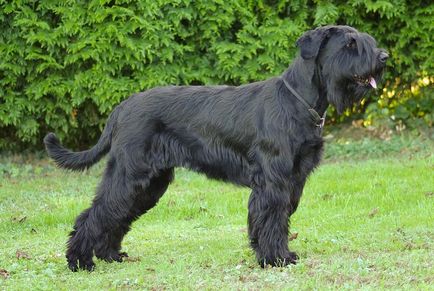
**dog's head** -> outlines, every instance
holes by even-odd
[[[327,100],[336,108],[339,113],[361,99],[364,95],[372,89],[377,88],[377,83],[381,78],[386,62],[388,55],[384,49],[378,48],[374,38],[368,34],[359,32],[354,28],[347,26],[325,26],[307,32],[297,40],[297,45],[300,49],[300,54],[303,60],[311,64],[313,64],[319,75],[320,87],[327,92]]]

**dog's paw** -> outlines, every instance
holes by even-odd
[[[90,272],[94,270],[95,269],[95,265],[92,259],[69,259],[68,257],[68,267],[72,272],[76,272],[79,270],[86,270]]]
[[[77,272],[79,270],[78,266],[77,262],[78,263],[77,261],[73,262],[72,261],[68,261],[68,268],[73,272]]]
[[[118,254],[121,258],[125,258],[130,257],[127,255],[129,254],[125,252],[121,252]]]
[[[125,252],[121,252],[111,257],[112,261],[121,262],[123,262],[123,258],[127,258],[128,256],[129,255]]]
[[[294,252],[289,252],[287,255],[281,258],[277,257],[272,258],[270,257],[266,257],[258,260],[259,263],[262,268],[273,267],[284,267],[290,264],[296,264],[298,259],[299,259],[298,255]]]
[[[97,258],[105,261],[109,263],[114,262],[123,262],[123,258],[129,257],[127,256],[129,255],[125,252],[121,252],[119,253],[115,252],[107,255],[101,256],[103,255],[97,255]]]

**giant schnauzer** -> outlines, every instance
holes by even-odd
[[[290,216],[296,211],[307,177],[319,163],[323,145],[321,134],[326,110],[330,102],[340,113],[357,102],[371,89],[377,87],[376,82],[380,79],[388,54],[377,46],[373,37],[348,26],[325,26],[307,32],[296,41],[301,53],[286,71],[279,77],[240,86],[170,86],[156,88],[131,96],[114,109],[97,144],[90,149],[80,152],[73,152],[63,147],[53,133],[49,133],[44,140],[49,155],[60,167],[75,170],[83,170],[91,166],[108,153],[107,167],[91,207],[80,214],[70,235],[66,256],[70,270],[94,269],[93,256],[108,261],[122,261],[121,242],[132,222],[157,204],[173,179],[175,167],[185,167],[205,174],[209,177],[249,187],[252,191],[248,205],[248,231],[250,242],[260,265],[281,266],[296,262],[298,255],[288,250],[288,224]]]

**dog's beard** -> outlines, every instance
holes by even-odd
[[[351,79],[347,79],[347,80],[339,82],[334,82],[332,81],[328,82],[327,91],[327,98],[330,104],[332,104],[337,110],[338,114],[342,114],[347,108],[351,108],[354,104],[358,104],[361,100],[367,93],[373,89],[373,87],[371,84],[365,85],[366,84],[361,85]]]
[[[349,77],[344,79],[340,81],[336,81],[330,78],[327,82],[327,98],[330,104],[331,104],[335,107],[339,114],[341,114],[348,108],[352,108],[354,105],[359,103],[367,94],[373,90],[377,89],[377,85],[381,80],[382,72],[380,69],[379,71],[369,74],[362,75],[368,77],[358,77],[359,75]]]

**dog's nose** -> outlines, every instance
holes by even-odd
[[[383,63],[385,63],[389,56],[386,52],[380,52],[379,57],[379,61]]]

